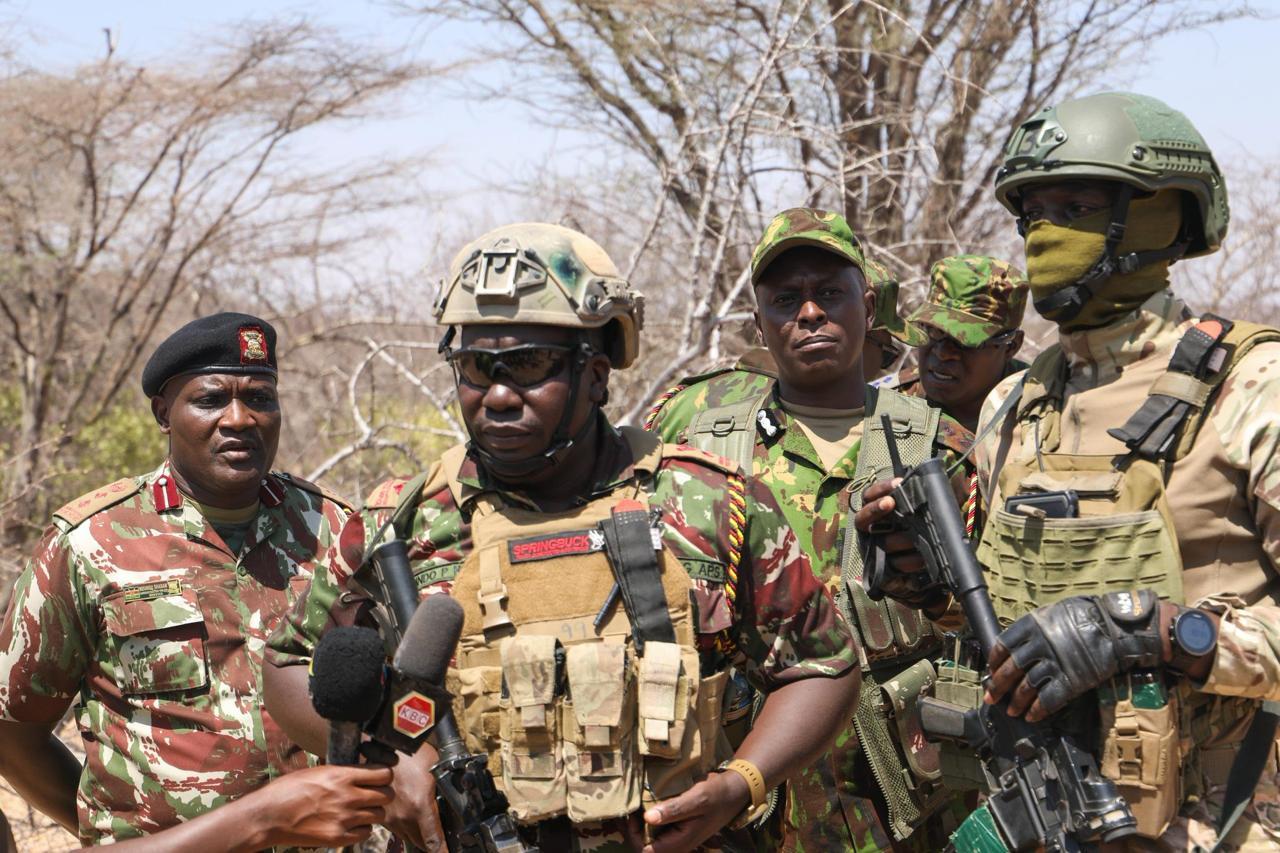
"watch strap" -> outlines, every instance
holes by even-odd
[[[721,765],[719,770],[735,772],[746,781],[750,794],[750,803],[729,825],[731,829],[740,829],[758,819],[769,807],[768,790],[763,775],[756,765],[748,760],[736,758]]]

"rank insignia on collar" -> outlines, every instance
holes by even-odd
[[[247,326],[239,328],[240,364],[269,364],[268,344],[263,330],[256,326]]]
[[[768,439],[772,439],[781,431],[781,426],[772,411],[766,408],[761,408],[756,414],[757,428],[764,438]]]
[[[152,497],[157,511],[163,512],[180,507],[182,502],[176,483],[170,474],[166,473],[158,477],[152,484]]]
[[[284,501],[285,495],[283,487],[269,475],[262,480],[259,496],[260,501],[266,506],[271,507],[279,506]]]

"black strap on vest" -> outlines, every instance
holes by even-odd
[[[1198,407],[1192,401],[1160,393],[1150,393],[1140,409],[1121,427],[1109,429],[1108,434],[1120,441],[1134,454],[1150,461],[1171,458],[1184,423]],[[1208,313],[1180,339],[1169,362],[1168,373],[1181,374],[1203,381],[1223,366],[1211,364],[1214,350],[1233,327],[1233,322]]]
[[[667,603],[651,531],[648,508],[638,501],[624,501],[612,510],[610,518],[601,522],[600,527],[604,535],[605,549],[612,565],[625,610],[631,623],[633,640],[637,654],[643,654],[644,642],[649,641],[675,643],[676,638]]]

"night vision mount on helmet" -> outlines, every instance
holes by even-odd
[[[1021,203],[1021,191],[1034,184],[1075,180],[1115,181],[1121,188],[1112,206],[1103,254],[1080,280],[1035,303],[1041,313],[1054,312],[1063,321],[1077,315],[1093,292],[1090,285],[1114,274],[1126,274],[1148,264],[1216,252],[1227,232],[1229,213],[1225,180],[1204,139],[1184,115],[1152,97],[1129,93],[1104,93],[1071,100],[1045,109],[1021,123],[1010,138],[994,184],[997,200],[1018,217],[1020,231],[1026,226]],[[1171,246],[1117,255],[1117,250],[1124,236],[1129,205],[1136,193],[1151,193],[1171,188],[1186,193],[1182,230]]]

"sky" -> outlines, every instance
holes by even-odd
[[[170,61],[240,21],[300,13],[340,29],[345,35],[393,48],[411,44],[418,57],[441,63],[460,57],[474,40],[487,37],[481,26],[465,23],[429,32],[387,4],[353,0],[313,0],[304,5],[278,0],[114,0],[25,0],[0,6],[0,13],[31,34],[20,47],[23,57],[38,67],[61,71],[101,56],[105,43],[104,28],[111,28],[120,55],[130,61]],[[397,114],[313,135],[310,153],[320,162],[340,163],[366,156],[429,156],[431,166],[424,175],[434,206],[415,212],[403,226],[408,231],[436,227],[449,204],[488,208],[493,202],[476,198],[476,188],[557,160],[584,157],[582,148],[523,109],[498,99],[467,99],[456,84],[427,83],[389,105]],[[1268,159],[1280,158],[1280,111],[1272,108],[1280,65],[1275,46],[1280,43],[1280,0],[1262,0],[1259,7],[1273,18],[1233,22],[1164,39],[1142,50],[1140,61],[1122,71],[1111,88],[1126,88],[1157,96],[1187,113],[1222,160],[1233,161],[1243,151]],[[431,262],[410,252],[401,261],[412,266]],[[502,217],[504,212],[485,209],[480,218]]]

